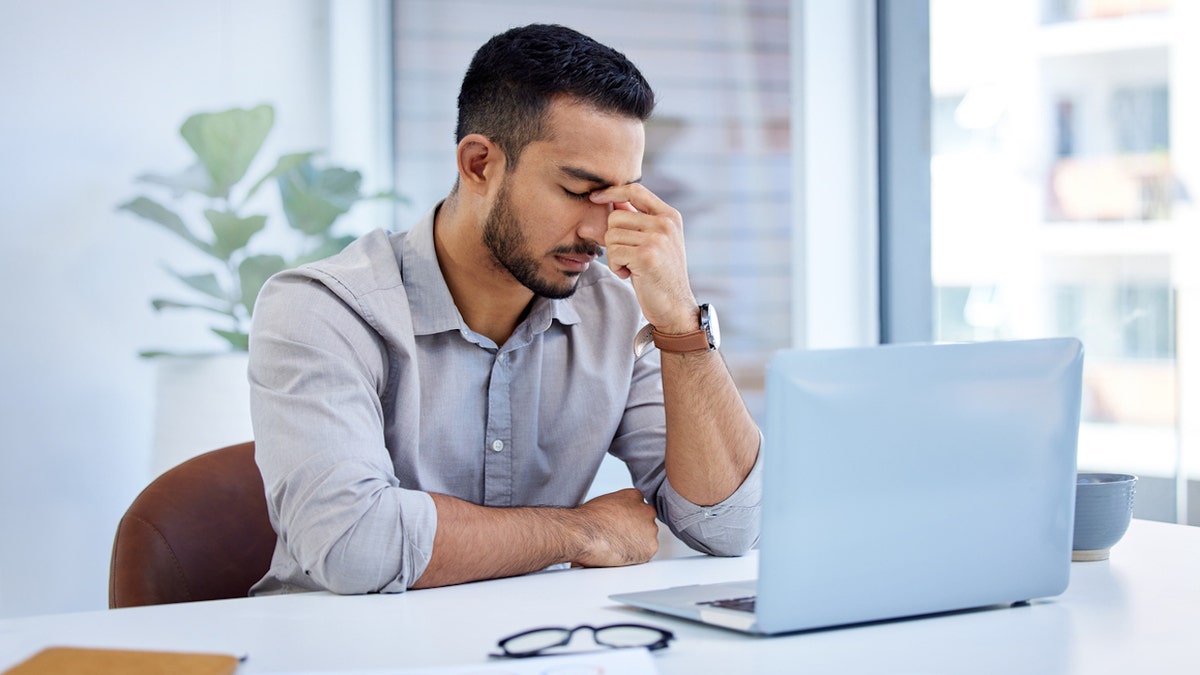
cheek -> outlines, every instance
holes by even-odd
[[[560,245],[565,241],[576,239],[576,232],[580,225],[596,205],[587,200],[577,200],[564,193],[559,187],[552,190],[543,190],[535,197],[514,205],[516,218],[521,225],[528,241],[544,244],[541,248],[553,248]]]

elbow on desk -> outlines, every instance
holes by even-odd
[[[718,557],[738,557],[748,554],[759,542],[759,528],[757,522],[752,525],[736,526],[714,523],[706,523],[702,521],[683,530],[673,530],[674,534],[691,548],[699,552]]]
[[[305,575],[315,587],[340,595],[358,595],[372,593],[403,593],[414,579],[407,579],[403,571],[408,566],[388,555],[383,550],[339,540],[323,551],[306,556],[302,553],[296,556]]]
[[[423,572],[431,552],[437,517],[432,500],[427,493],[399,488],[382,479],[364,479],[344,463],[320,475],[317,480],[290,486],[282,485],[277,491],[268,493],[269,500],[276,505],[278,532],[292,563],[278,572],[301,585],[343,595],[404,592]]]
[[[710,550],[706,551],[709,555],[720,557],[739,557],[748,554],[758,543],[759,539],[757,529],[752,533],[748,533],[735,542],[722,542],[719,545],[710,547]]]
[[[342,526],[333,528],[329,519],[323,522],[295,523],[284,532],[288,551],[313,587],[344,595],[404,592],[419,577],[428,561],[417,542],[407,537],[397,509],[377,501],[365,513],[361,512]],[[317,539],[312,535],[323,530],[331,531],[327,537]],[[287,537],[288,532],[306,532],[307,536]]]
[[[374,584],[363,583],[358,579],[353,577],[333,574],[323,575],[324,579],[317,581],[323,589],[338,595],[363,595],[373,593],[401,593],[407,591],[407,584],[401,583],[388,583],[381,586]]]

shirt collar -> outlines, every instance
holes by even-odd
[[[427,335],[449,331],[470,331],[455,304],[438,264],[433,234],[435,216],[442,203],[438,203],[405,236],[402,257],[403,282],[408,297],[415,335]],[[536,297],[526,318],[513,335],[524,333],[531,336],[546,331],[555,320],[564,325],[578,324],[581,318],[571,302],[573,298],[555,299]]]

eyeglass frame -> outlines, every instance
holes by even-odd
[[[560,626],[547,626],[530,629],[505,637],[498,641],[497,645],[503,653],[489,655],[498,658],[529,658],[543,655],[549,650],[569,645],[575,633],[583,629],[591,630],[593,642],[605,648],[614,649],[627,648],[628,646],[611,645],[600,641],[597,637],[597,632],[611,628],[633,628],[650,630],[658,633],[660,637],[658,641],[648,645],[641,645],[635,648],[643,648],[653,651],[667,648],[670,642],[675,639],[674,633],[666,629],[645,624],[629,623],[617,623],[598,626],[593,626],[589,624],[581,624],[571,628]],[[527,652],[513,653],[509,652],[505,645],[509,642],[542,631],[560,631],[565,633],[564,639],[560,643],[551,645]]]

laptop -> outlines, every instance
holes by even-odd
[[[756,634],[783,633],[1022,602],[1061,594],[1069,583],[1083,351],[1078,339],[1056,338],[962,344],[895,345],[839,350],[787,350],[777,353],[767,366],[762,526],[757,580],[612,595],[611,599],[636,607]]]

